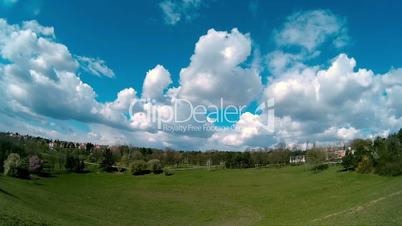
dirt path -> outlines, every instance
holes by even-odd
[[[370,201],[361,205],[354,207],[341,211],[330,214],[320,218],[317,218],[313,220],[314,222],[319,221],[333,217],[340,215],[347,214],[352,214],[358,212],[376,204],[377,203],[386,199],[389,198],[402,194],[402,190],[400,191],[398,191],[385,196],[380,197],[376,199]]]

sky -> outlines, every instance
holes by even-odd
[[[281,142],[291,144],[344,142],[357,137],[369,138],[386,135],[402,128],[402,66],[401,56],[402,52],[402,3],[398,1],[364,1],[364,3],[345,1],[287,1],[273,2],[258,0],[243,1],[189,0],[113,1],[90,1],[0,0],[0,130],[74,141],[107,144],[124,144],[162,148],[169,147],[186,150],[243,150],[248,147],[269,147]],[[209,115],[201,114],[202,122],[194,119],[180,123],[170,119],[160,124],[145,117],[143,113],[152,108],[163,117],[172,109],[181,116],[190,111],[188,106],[176,107],[174,103],[178,99],[204,106],[219,106],[219,114],[229,106],[242,106],[242,111],[220,121]],[[272,112],[259,106],[273,99]],[[270,117],[274,128],[267,128],[265,119]],[[185,127],[187,131],[177,130]]]

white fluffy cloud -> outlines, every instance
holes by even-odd
[[[9,62],[0,66],[1,75],[0,80],[1,91],[4,102],[3,108],[13,109],[17,111],[23,111],[27,114],[47,117],[64,120],[75,120],[92,123],[103,123],[108,125],[122,128],[127,127],[125,123],[128,119],[123,114],[121,110],[116,110],[115,106],[121,103],[121,97],[120,93],[116,103],[100,103],[96,101],[96,94],[92,88],[87,84],[81,81],[76,72],[80,65],[64,45],[56,42],[51,38],[54,36],[53,28],[43,27],[36,22],[26,22],[21,27],[17,25],[10,25],[4,20],[0,20],[0,27],[1,33],[0,40],[1,58]],[[135,93],[132,88],[130,93]]]
[[[271,82],[265,90],[266,97],[275,98],[276,116],[280,118],[288,117],[293,121],[301,124],[300,130],[300,136],[293,139],[341,139],[354,138],[360,131],[373,130],[369,133],[379,133],[391,128],[395,129],[401,126],[400,120],[401,115],[396,113],[401,111],[396,109],[397,105],[391,105],[395,100],[394,95],[382,95],[389,90],[397,90],[401,87],[395,83],[390,84],[385,81],[391,79],[401,81],[402,77],[395,75],[396,71],[392,71],[384,75],[375,75],[373,71],[365,69],[355,69],[356,61],[345,54],[341,54],[333,60],[332,64],[328,69],[318,70],[314,67],[295,70]]]
[[[172,82],[170,74],[163,66],[159,65],[156,66],[151,70],[147,72],[143,85],[142,97],[145,98],[155,99],[159,99],[163,96],[164,92],[167,88]]]
[[[383,135],[402,127],[402,110],[401,106],[402,84],[402,76],[401,69],[394,69],[387,73],[382,75],[366,69],[356,69],[356,60],[344,54],[340,54],[334,59],[329,67],[320,69],[320,66],[297,66],[290,68],[282,75],[271,80],[264,92],[265,99],[274,97],[275,103],[275,133],[269,133],[261,126],[262,118],[266,116],[266,112],[259,114],[244,113],[232,129],[217,132],[209,140],[229,146],[268,146],[282,141],[292,144],[298,144],[308,142],[318,142],[327,143],[350,140],[357,137],[372,137],[378,135]]]
[[[181,70],[180,75],[180,84],[179,97],[187,99],[196,104],[212,105],[210,104],[219,105],[222,98],[224,104],[242,105],[246,104],[255,99],[260,92],[262,88],[261,78],[255,69],[249,68],[245,68],[240,65],[249,57],[251,50],[251,40],[248,34],[244,35],[234,28],[231,32],[216,31],[212,28],[208,33],[200,38],[196,45],[194,54],[191,58],[191,62],[189,66]]]
[[[189,65],[181,70],[178,87],[169,87],[172,83],[172,75],[160,64],[146,73],[141,96],[132,88],[122,89],[111,102],[100,102],[95,99],[97,95],[90,85],[82,81],[77,74],[79,68],[88,70],[97,75],[114,76],[113,71],[108,68],[103,61],[88,57],[79,57],[72,54],[65,45],[57,43],[53,27],[45,27],[34,21],[25,22],[21,25],[11,25],[0,19],[0,56],[3,60],[0,69],[0,129],[24,131],[39,135],[72,140],[87,140],[104,143],[132,143],[143,146],[162,147],[170,146],[184,149],[229,148],[244,148],[250,146],[269,146],[282,141],[289,143],[320,142],[330,142],[346,140],[356,137],[370,137],[377,134],[384,134],[402,127],[402,69],[393,69],[384,74],[378,74],[368,69],[358,69],[356,60],[344,54],[340,54],[332,60],[329,68],[322,65],[307,66],[306,59],[312,56],[325,41],[340,47],[338,36],[345,35],[344,22],[326,10],[299,12],[291,16],[276,36],[284,38],[277,43],[279,48],[267,57],[269,70],[274,74],[268,78],[268,84],[263,85],[259,73],[249,60],[252,49],[252,42],[249,34],[244,34],[235,29],[228,32],[211,29],[197,41]],[[251,102],[267,98],[275,98],[275,133],[268,133],[261,125],[268,112],[256,113],[244,112],[232,128],[216,131],[171,133],[159,130],[156,123],[145,116],[146,110],[152,109],[165,119],[172,110],[176,99],[186,99],[193,104],[216,105],[223,99],[223,105],[247,105]],[[166,125],[203,126],[204,124],[191,120],[181,124],[167,119]],[[72,121],[88,127],[88,131],[71,128],[65,125]],[[183,105],[176,109],[179,116],[189,115],[189,106]],[[302,47],[301,53],[287,52],[287,45]],[[135,103],[133,117],[128,117],[128,109]],[[156,102],[146,101],[149,97]]]
[[[184,18],[186,20],[192,20],[193,18],[198,16],[198,15],[197,11],[201,5],[201,0],[163,0],[163,1],[159,3],[159,7],[160,7],[164,15],[164,19],[166,24],[170,25],[174,25],[179,22]]]

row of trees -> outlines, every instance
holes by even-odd
[[[348,151],[343,159],[342,164],[346,170],[354,170],[361,173],[368,173],[373,172],[382,175],[388,175],[393,176],[402,175],[402,128],[398,133],[392,134],[385,138],[379,137],[374,140],[369,140],[357,139],[352,142],[351,146],[351,150]]]

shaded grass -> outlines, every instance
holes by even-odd
[[[402,177],[382,177],[374,175],[366,175],[349,172],[338,172],[338,168],[334,167],[319,173],[311,173],[302,166],[267,169],[215,170],[217,171],[197,170],[177,171],[174,176],[168,177],[161,175],[148,175],[135,177],[127,174],[117,174],[97,173],[60,175],[54,178],[43,178],[33,181],[2,177],[0,181],[0,188],[11,195],[0,191],[0,217],[9,216],[22,222],[29,222],[59,225],[304,225],[323,224],[350,225],[375,224],[386,225],[402,222],[402,194],[397,194],[389,198],[389,195],[402,190]],[[369,205],[366,204],[378,199],[380,200]]]

